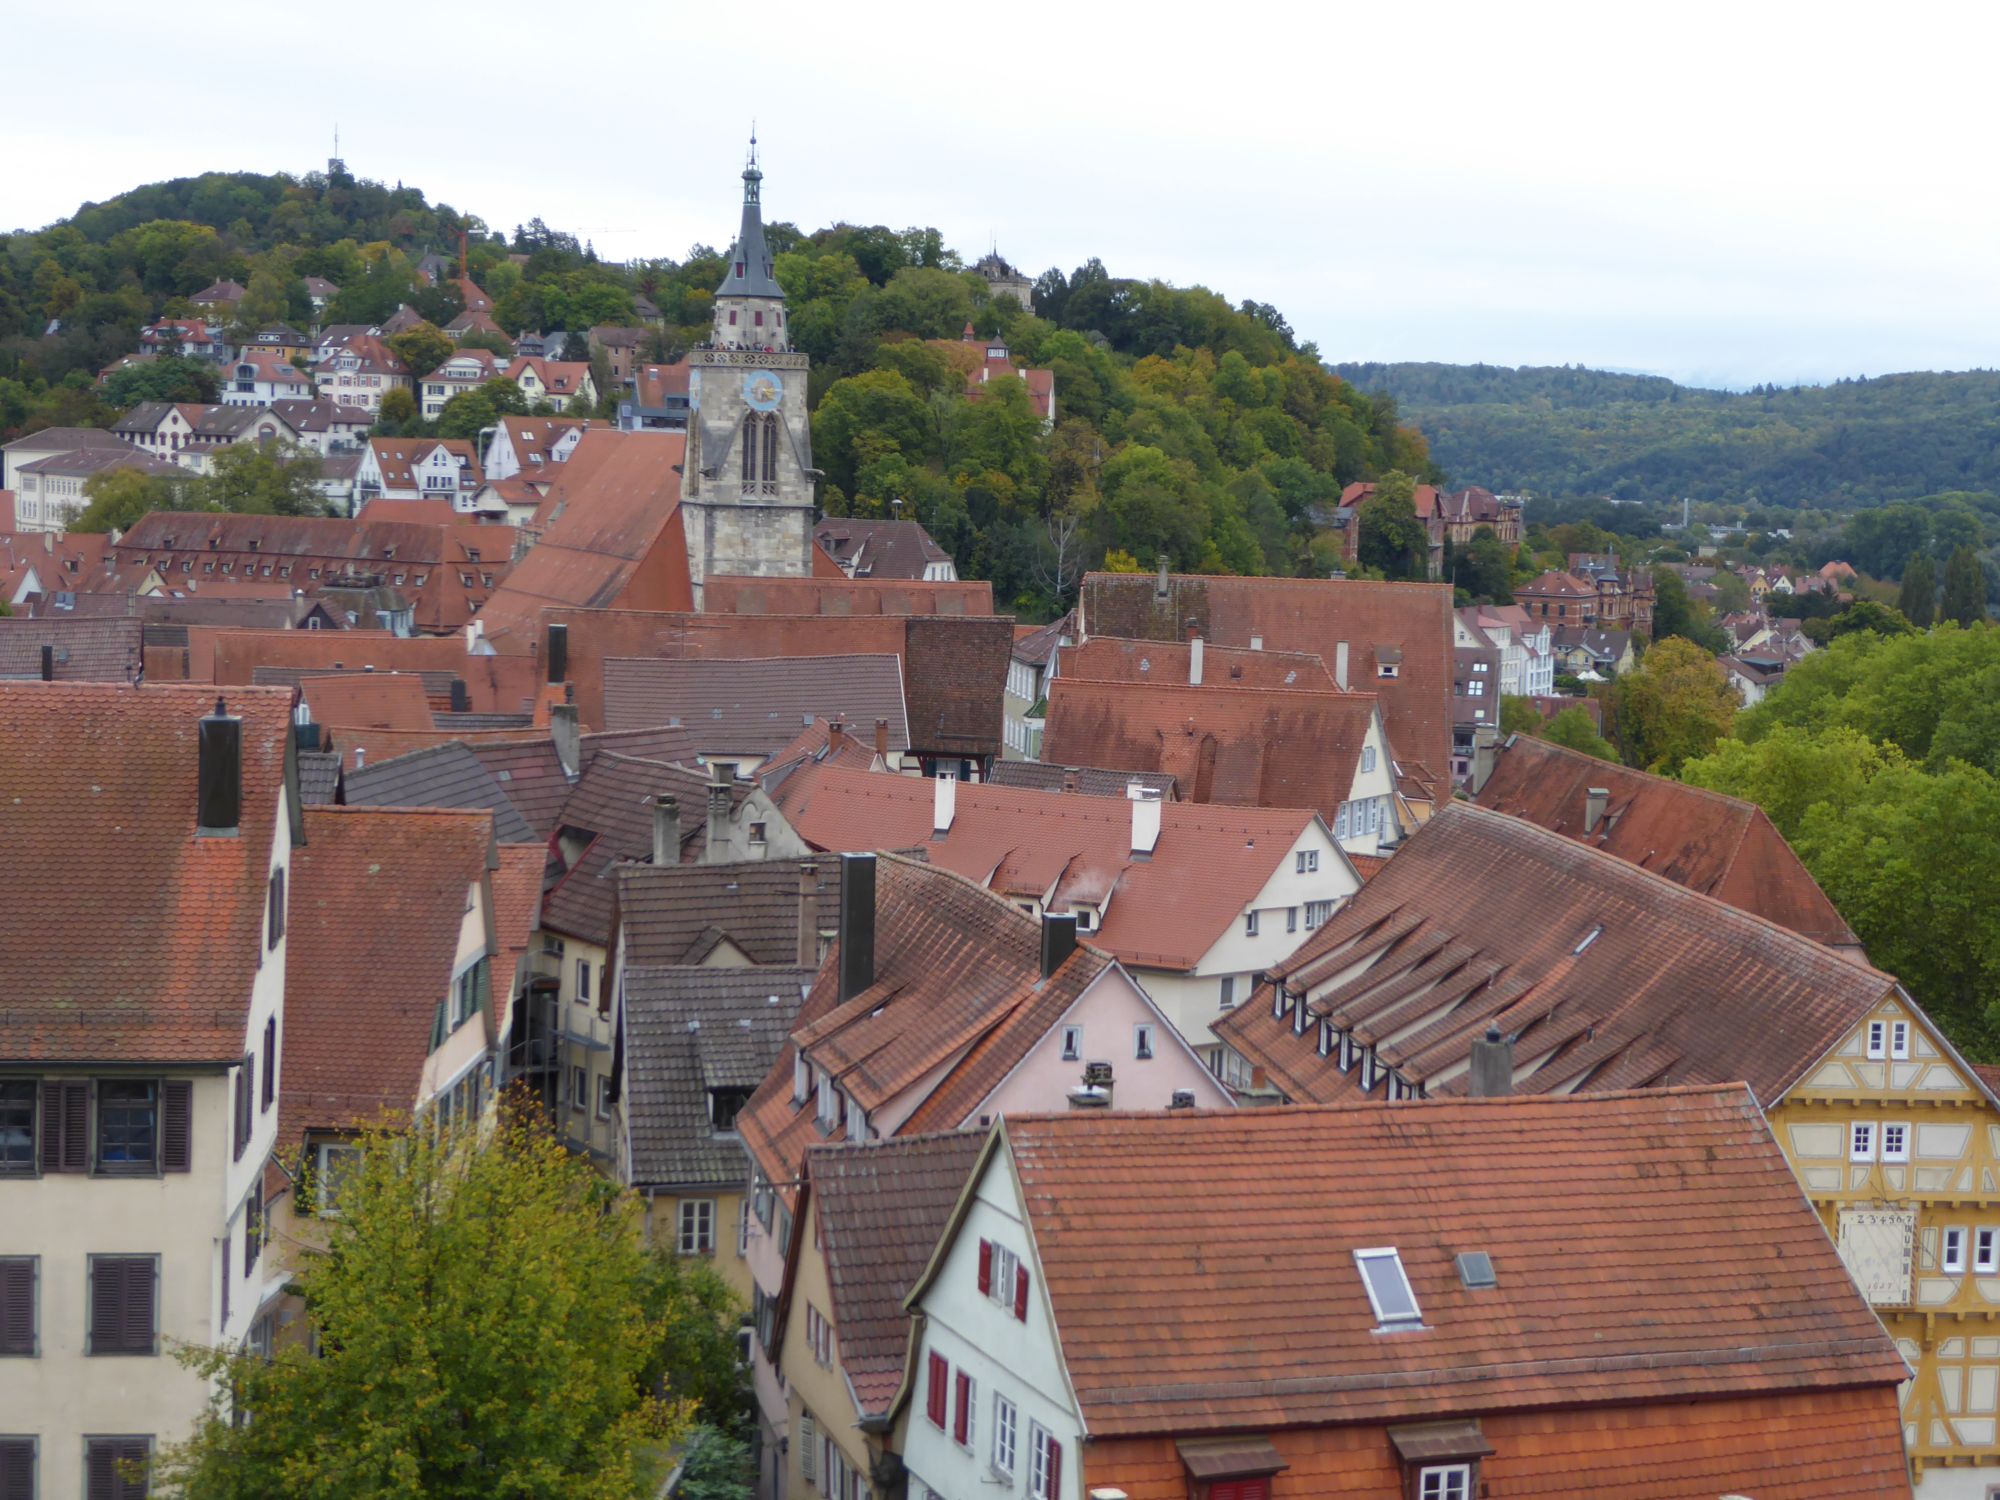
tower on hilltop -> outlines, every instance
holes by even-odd
[[[806,408],[808,357],[790,349],[784,291],[777,281],[761,218],[761,173],[754,134],[743,180],[741,224],[724,279],[716,291],[711,341],[690,352],[688,443],[681,500],[696,607],[701,609],[705,579],[711,575],[810,577],[814,497],[810,434]]]

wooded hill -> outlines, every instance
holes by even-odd
[[[1948,491],[2000,492],[2000,372],[1914,373],[1796,388],[1761,387],[1738,393],[1684,387],[1668,379],[1575,368],[1354,362],[1332,367],[1366,393],[1386,392],[1430,438],[1434,459],[1457,480],[1548,497],[1603,495],[1624,499],[1723,501],[1774,506],[1865,506]]]

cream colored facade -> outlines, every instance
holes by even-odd
[[[1897,990],[1769,1111],[1774,1132],[1849,1268],[1915,1372],[1904,1388],[1905,1439],[1920,1497],[1988,1496],[2000,1480],[2000,1106],[1922,1013]]]
[[[790,1289],[790,1300],[779,1363],[786,1380],[790,1426],[784,1492],[787,1496],[825,1496],[832,1500],[844,1500],[828,1470],[828,1443],[848,1470],[858,1476],[863,1496],[874,1493],[869,1479],[884,1448],[879,1435],[871,1439],[859,1429],[856,1405],[841,1368],[839,1329],[832,1324],[833,1298],[817,1231],[803,1235]],[[825,1340],[829,1357],[822,1363],[811,1339],[820,1318],[831,1328]]]
[[[241,1052],[252,1059],[250,1135],[240,1156],[234,1149],[233,1101],[240,1064],[225,1068],[176,1065],[41,1067],[0,1062],[0,1076],[53,1079],[191,1080],[189,1171],[138,1176],[58,1173],[0,1180],[0,1255],[35,1258],[38,1347],[33,1358],[0,1358],[0,1434],[36,1436],[39,1497],[83,1496],[85,1439],[92,1436],[148,1436],[155,1451],[189,1436],[208,1399],[209,1386],[173,1359],[172,1347],[240,1341],[250,1334],[277,1285],[269,1252],[247,1255],[248,1223],[260,1213],[264,1169],[276,1140],[277,1109],[263,1106],[266,1024],[274,1024],[275,1055],[282,1058],[285,938],[270,942],[262,922],[257,927],[262,960],[250,993]],[[155,1352],[151,1355],[86,1353],[92,1256],[157,1256]],[[290,870],[290,817],[280,792],[267,876]]]

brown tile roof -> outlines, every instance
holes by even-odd
[[[547,863],[545,844],[502,845],[498,850],[499,868],[491,874],[498,955],[493,966],[492,1005],[493,1041],[503,1042],[507,1037],[508,1010],[512,997],[513,979],[539,925],[542,885]]]
[[[469,440],[426,438],[370,438],[369,444],[386,487],[402,489],[418,487],[413,468],[441,448],[460,461],[460,467],[470,472],[476,485],[480,477],[480,468],[474,446]]]
[[[837,562],[854,569],[855,577],[878,580],[924,580],[929,565],[952,562],[950,554],[937,544],[919,522],[829,517],[816,525],[813,539]]]
[[[603,426],[581,418],[534,416],[506,416],[501,419],[501,425],[507,433],[513,450],[525,473],[533,469],[539,478],[551,464],[550,453],[557,441],[569,431]],[[541,460],[538,466],[534,461],[536,456]]]
[[[571,787],[554,744],[545,730],[514,738],[467,741],[467,747],[500,786],[508,800],[539,835],[546,837],[553,829]],[[593,737],[585,737],[586,747]]]
[[[832,764],[863,771],[876,768],[874,726],[815,718],[793,741],[772,755],[756,772],[757,780],[776,799],[783,783],[793,772],[808,764]]]
[[[1747,1090],[1726,1086],[1641,1093],[1217,1112],[1014,1116],[998,1126],[1013,1157],[1070,1379],[1089,1430],[1099,1438],[1433,1418],[1489,1411],[1897,1384],[1907,1374],[1900,1356],[1855,1288]],[[1352,1252],[1394,1246],[1421,1311],[1422,1327],[1382,1333]],[[1498,1285],[1468,1290],[1454,1256],[1474,1251],[1490,1255]]]
[[[134,683],[142,676],[144,622],[136,618],[65,618],[60,615],[40,618],[0,617],[0,679],[40,679],[43,648],[49,649],[53,681]]]
[[[705,963],[723,939],[741,951],[751,964],[794,965],[799,957],[801,868],[815,867],[813,953],[817,952],[818,933],[836,930],[838,914],[838,860],[826,858],[799,858],[669,866],[626,864],[616,868],[617,910],[626,963],[639,968]],[[703,810],[682,806],[683,828]]]
[[[1379,705],[1375,694],[1308,691],[1300,688],[1190,687],[1143,681],[1103,681],[1073,678],[1065,670],[1050,686],[1042,756],[1052,762],[1172,774],[1184,801],[1245,806],[1313,808],[1330,822],[1353,792],[1364,743]]]
[[[837,942],[802,1008],[792,1041],[738,1118],[739,1131],[767,1180],[787,1186],[797,1179],[806,1148],[824,1138],[845,1139],[840,1128],[823,1138],[816,1124],[814,1102],[793,1100],[793,1049],[803,1049],[815,1069],[825,1069],[843,1093],[867,1111],[937,1078],[898,1129],[904,1133],[957,1128],[1112,961],[1100,950],[1081,944],[1047,982],[1041,978],[1039,921],[956,874],[899,856],[877,857],[874,985],[840,1004]]]
[[[306,1131],[358,1128],[388,1111],[405,1115],[415,1107],[438,1008],[450,992],[469,886],[486,879],[492,822],[485,812],[322,806],[306,810],[306,843],[293,854],[287,935],[284,1083],[280,1095],[280,1140],[295,1144]]]
[[[243,1052],[252,986],[263,956],[265,889],[293,737],[288,692],[240,688],[227,691],[228,710],[243,719],[241,824],[238,837],[196,838],[198,722],[215,707],[216,690],[204,687],[0,682],[0,838],[11,885],[0,907],[0,954],[10,955],[8,993],[0,1008],[0,1053],[23,1061],[223,1062]]]
[[[1121,799],[1073,796],[975,783],[958,784],[952,826],[943,839],[933,838],[935,783],[929,779],[818,767],[803,769],[785,787],[784,813],[797,833],[817,848],[841,853],[922,847],[930,864],[958,873],[1007,898],[1043,901],[1054,912],[1110,901],[1090,941],[1129,964],[1171,969],[1190,969],[1233,924],[1313,821],[1311,811],[1161,804],[1161,831],[1150,861],[1132,859],[1132,804]]]
[[[1085,579],[1078,611],[1083,634],[1184,641],[1190,620],[1206,641],[1226,647],[1249,647],[1256,638],[1267,649],[1315,653],[1333,670],[1343,641],[1349,649],[1348,687],[1379,694],[1390,742],[1399,761],[1440,769],[1449,766],[1452,617],[1453,590],[1445,584],[1170,575],[1164,599],[1158,595],[1158,578],[1146,575],[1092,574]],[[1394,666],[1395,677],[1382,677],[1384,666]]]
[[[532,828],[510,801],[505,789],[462,741],[451,741],[385,759],[370,759],[365,766],[348,771],[344,780],[345,802],[355,806],[412,807],[487,811],[492,816],[496,840],[505,845],[533,845],[539,850],[546,846],[546,835]]]
[[[929,582],[897,579],[849,579],[841,573],[834,577],[772,578],[717,575],[705,581],[704,610],[709,613],[767,615],[992,615],[993,603],[991,584],[986,581]]]
[[[656,408],[664,405],[669,396],[686,397],[689,391],[691,367],[684,359],[668,365],[644,364],[634,370],[635,400],[642,406]]]
[[[1012,659],[1032,665],[1044,665],[1056,652],[1072,650],[1077,628],[1074,610],[1043,626],[1016,625]]]
[[[814,1214],[831,1292],[830,1317],[837,1331],[839,1360],[863,1417],[886,1416],[902,1380],[910,1322],[902,1300],[920,1278],[986,1140],[981,1132],[954,1131],[855,1144],[812,1146],[805,1155],[806,1211]]]
[[[1136,783],[1158,793],[1165,802],[1175,800],[1177,789],[1173,776],[1164,773],[1069,766],[1047,761],[1001,761],[994,764],[987,779],[989,784],[1017,789],[1047,792],[1066,792],[1090,796],[1126,798],[1130,786]]]
[[[301,693],[316,722],[338,731],[370,729],[429,731],[435,728],[423,679],[418,673],[349,673],[305,677],[300,684]]]
[[[1433,1095],[1462,1092],[1471,1042],[1493,1023],[1515,1037],[1516,1086],[1533,1093],[1748,1080],[1760,1100],[1774,1101],[1890,991],[1894,979],[1817,943],[1560,834],[1466,803],[1447,803],[1340,912],[1273,973],[1288,995],[1306,992],[1311,1014],[1375,1052],[1378,1091],[1387,1068]],[[1276,1015],[1273,991],[1267,986],[1216,1025],[1216,1033],[1294,1099],[1328,1102],[1360,1094],[1360,1062],[1346,1072],[1319,1050],[1318,1025]]]
[[[576,395],[590,374],[589,362],[567,362],[532,356],[516,357],[507,368],[506,377],[518,381],[522,374],[532,371],[550,398],[568,398]]]
[[[1566,571],[1548,570],[1527,584],[1517,585],[1513,591],[1517,596],[1526,595],[1531,597],[1595,599],[1598,592],[1595,586]]]
[[[1496,752],[1493,773],[1474,799],[1480,806],[1511,814],[1586,843],[1679,883],[1832,946],[1859,948],[1859,941],[1763,811],[1754,804],[1608,762],[1525,736],[1512,736]],[[1586,804],[1590,788],[1601,788],[1610,793],[1602,819],[1586,834]]]
[[[1002,739],[1003,696],[1012,631],[1006,616],[947,617],[722,615],[624,610],[551,609],[536,629],[558,622],[569,625],[568,669],[583,723],[603,723],[603,661],[615,657],[743,659],[893,653],[901,657],[911,741],[917,750],[954,755],[999,755]],[[543,648],[537,638],[531,648],[536,655]]]
[[[1188,686],[1192,649],[1189,642],[1134,640],[1100,636],[1062,651],[1058,671],[1065,678]],[[1336,690],[1330,671],[1318,655],[1303,652],[1257,651],[1204,644],[1203,683],[1208,685],[1275,689],[1292,687],[1331,693]]]
[[[542,512],[551,517],[541,539],[514,568],[482,612],[483,629],[499,651],[525,655],[539,649],[542,631],[541,611],[550,606],[663,610],[692,608],[684,526],[678,512],[685,433],[629,433],[593,429],[583,436],[567,461],[557,467]]]
[[[685,726],[704,752],[759,751],[768,754],[783,750],[817,719],[829,716],[872,727],[877,718],[887,719],[891,751],[907,751],[910,743],[899,657],[888,653],[730,660],[615,658],[605,662],[605,729],[612,731],[676,724]]]

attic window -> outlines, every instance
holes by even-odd
[[[1604,927],[1601,923],[1593,926],[1573,950],[1573,956],[1580,955],[1592,945],[1604,931]]]
[[[1456,1265],[1462,1285],[1470,1290],[1489,1289],[1497,1286],[1497,1278],[1490,1255],[1485,1252],[1463,1252],[1456,1256]]]
[[[1378,665],[1378,679],[1395,679],[1399,677],[1399,664],[1385,662]]]
[[[1395,1247],[1356,1249],[1353,1254],[1372,1308],[1382,1327],[1421,1326],[1421,1312]]]

